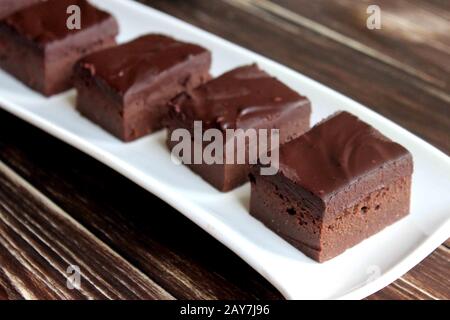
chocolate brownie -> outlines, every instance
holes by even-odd
[[[4,17],[8,16],[16,11],[17,11],[30,5],[38,2],[43,0],[0,0],[0,19],[4,18]]]
[[[183,91],[191,89],[210,79],[209,70],[211,63],[211,54],[206,48],[193,44],[179,41],[167,36],[156,34],[150,34],[138,38],[130,42],[86,56],[77,63],[75,69],[75,85],[78,91],[77,108],[80,113],[124,141],[130,141],[162,128],[164,118],[167,113],[167,102]]]
[[[347,112],[341,112],[314,127],[304,135],[280,147],[279,172],[273,176],[259,176],[257,166],[252,168],[250,213],[286,240],[312,258],[320,262],[330,259],[334,257],[408,214],[410,201],[411,178],[413,167],[412,156],[404,147],[388,139],[372,127]]]
[[[310,102],[306,97],[302,96],[275,78],[263,71],[253,64],[232,70],[190,92],[182,94],[171,102],[168,124],[169,133],[167,143],[171,151],[178,142],[171,139],[172,132],[179,128],[185,128],[193,135],[193,121],[202,121],[202,131],[213,128],[221,131],[225,135],[226,129],[279,129],[279,143],[284,143],[296,137],[309,129],[309,120],[311,112]],[[218,163],[210,164],[205,163],[187,164],[191,169],[219,190],[228,191],[237,187],[248,181],[249,166],[246,155],[246,163],[240,164],[227,160],[225,151],[223,164]],[[251,147],[247,144],[245,151],[248,155]],[[236,159],[236,149],[232,157]],[[229,143],[231,139],[224,141],[224,143]]]
[[[93,6],[84,0],[47,0],[27,7],[7,17],[0,21],[0,67],[10,73],[30,87],[48,96],[59,93],[72,87],[71,75],[74,63],[84,55],[115,44],[115,37],[118,32],[118,26],[114,18],[109,14]],[[67,19],[71,16],[67,12],[67,8],[72,5],[76,5],[80,8],[81,18],[81,28],[72,30],[67,27]]]

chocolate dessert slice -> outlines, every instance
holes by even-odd
[[[118,26],[116,20],[108,13],[98,9],[85,0],[49,0],[39,2],[16,12],[0,21],[0,67],[11,74],[31,88],[36,90],[47,96],[59,93],[72,87],[72,73],[75,62],[83,56],[97,50],[115,45],[115,37],[118,33]],[[80,21],[80,28],[68,28],[67,23],[69,16],[67,12],[68,7],[73,5],[78,6],[81,14]]]
[[[85,57],[78,62],[75,68],[75,86],[78,92],[77,107],[80,113],[124,141],[131,141],[162,128],[164,119],[168,111],[167,102],[180,93],[193,88],[210,79],[209,70],[211,63],[211,53],[203,47],[193,44],[179,41],[167,36],[156,34],[151,34],[143,36],[121,45],[94,53]]]
[[[168,123],[169,132],[167,144],[171,150],[178,143],[171,140],[172,131],[183,128],[194,134],[194,121],[201,121],[203,131],[213,128],[223,133],[224,139],[224,151],[231,143],[238,145],[235,138],[226,140],[226,130],[231,129],[241,129],[245,131],[249,129],[265,129],[269,135],[269,129],[279,129],[279,143],[284,143],[300,135],[309,129],[311,109],[309,100],[293,90],[280,81],[261,70],[254,64],[237,68],[225,73],[190,92],[182,94],[171,102],[172,106],[169,112]],[[237,157],[238,148],[234,148],[234,152],[230,155],[224,154],[223,164],[192,163],[187,166],[219,190],[224,191],[229,191],[248,181],[249,167],[249,162],[238,164]],[[250,160],[248,156],[257,147],[258,142],[251,146],[249,142],[245,147],[246,160]],[[270,144],[269,138],[266,144]]]
[[[252,170],[251,198],[250,213],[307,255],[320,262],[333,258],[358,243],[408,214],[410,202],[411,178],[413,167],[412,156],[404,147],[388,139],[375,129],[347,112],[341,112],[318,124],[302,136],[280,147],[280,161],[278,174],[273,176],[260,176],[256,166]]]

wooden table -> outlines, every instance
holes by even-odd
[[[104,299],[282,299],[280,293],[240,259],[218,242],[166,204],[98,162],[5,112],[0,110],[0,299]],[[414,0],[376,1],[382,8],[382,30],[367,30],[366,23],[368,2],[353,0],[328,1],[292,0],[144,0],[147,4],[285,64],[361,102],[420,136],[448,154],[450,150],[450,54],[450,3],[446,1]],[[447,241],[411,271],[368,299],[450,299],[450,241]],[[66,268],[73,264],[78,265],[83,273],[81,289],[69,290],[66,285]]]

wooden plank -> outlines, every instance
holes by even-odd
[[[0,277],[3,289],[0,293],[2,297],[33,299],[169,299],[173,297],[105,245],[53,203],[12,171],[0,161],[0,262]],[[72,274],[67,272],[67,267],[77,265],[81,271],[80,288],[70,289],[67,284],[67,277]]]
[[[441,299],[446,300],[450,299],[450,280],[449,276],[450,254],[450,249],[443,245],[441,245],[429,256],[405,275],[390,285],[367,298],[370,300],[389,299],[407,299],[436,300]]]
[[[90,230],[94,234],[178,299],[255,299],[259,298],[274,299],[282,298],[277,290],[235,255],[182,215],[146,191],[91,158],[4,112],[0,110],[0,158],[37,188]],[[29,137],[34,137],[31,144]],[[11,131],[19,134],[11,135]]]
[[[394,1],[388,0],[361,1],[347,0],[330,1],[324,0],[311,1],[305,0],[233,0],[249,3],[290,21],[295,24],[300,24],[345,45],[421,79],[427,83],[445,92],[450,92],[450,42],[450,11],[445,10],[443,4],[426,0],[398,0]],[[377,5],[381,11],[381,29],[369,30],[366,25],[368,16],[367,9],[369,5]]]
[[[406,282],[402,281],[402,277],[396,281],[382,290],[368,297],[367,300],[434,300],[427,294],[423,294],[422,290],[418,290],[410,285]]]
[[[450,261],[450,249],[443,245],[438,248],[426,259],[403,277],[403,280],[407,282],[412,286],[428,293],[430,297],[437,299],[448,300],[450,299],[450,279],[449,275]]]
[[[447,153],[450,153],[450,139],[448,139],[448,131],[450,127],[450,95],[425,81],[400,69],[325,36],[264,9],[252,2],[236,0],[212,0],[208,1],[196,0],[183,1],[141,0],[143,2],[161,10],[285,64],[364,104],[425,139]]]

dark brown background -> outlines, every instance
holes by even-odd
[[[0,299],[38,298],[43,299],[101,298],[139,299],[146,298],[169,299],[281,299],[280,293],[235,255],[180,214],[153,196],[98,162],[3,111],[0,111]],[[348,0],[331,1],[319,0],[142,0],[147,4],[280,62],[333,88],[370,107],[428,141],[446,153],[450,153],[450,76],[450,2],[443,0],[399,0],[369,1],[380,5],[382,10],[382,29],[370,31],[366,27],[368,1]],[[373,295],[368,299],[450,299],[450,241],[447,241],[415,268],[386,288]],[[65,272],[69,264],[79,265],[83,273],[81,290],[67,290]]]

